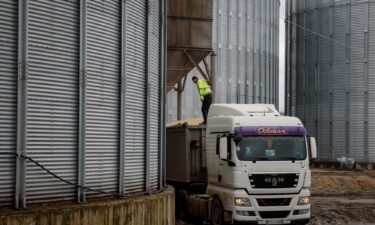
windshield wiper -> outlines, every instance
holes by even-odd
[[[265,157],[252,157],[251,161],[254,163],[256,163],[256,161],[266,161],[271,160],[269,158]]]
[[[277,159],[283,159],[290,160],[294,163],[297,159],[298,158],[292,157],[277,157]]]

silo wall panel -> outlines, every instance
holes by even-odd
[[[367,70],[368,84],[367,82],[368,94],[368,134],[368,140],[366,140],[368,143],[368,156],[369,160],[375,161],[375,151],[370,151],[370,149],[375,149],[375,76],[370,76],[375,74],[375,23],[373,22],[367,24],[368,30],[367,46],[368,46],[366,54],[368,57]],[[368,3],[368,18],[375,18],[375,3]]]
[[[246,28],[247,19],[246,6],[246,0],[242,0],[238,2],[238,9],[239,16],[238,14],[239,19],[238,24],[238,59],[237,63],[238,67],[238,89],[237,91],[238,97],[237,101],[240,103],[244,103],[245,102],[245,98],[246,92],[245,94],[246,76],[246,60],[247,62],[246,54],[247,42],[246,44],[247,32],[248,32]]]
[[[149,42],[148,48],[149,60],[148,65],[149,75],[149,79],[148,83],[149,87],[149,95],[150,103],[148,107],[150,111],[149,116],[149,137],[149,152],[150,164],[148,169],[149,171],[150,180],[149,185],[151,190],[159,189],[159,165],[160,163],[159,152],[161,137],[160,133],[161,119],[160,117],[161,113],[161,105],[162,101],[161,96],[161,92],[164,92],[161,86],[160,77],[162,66],[160,47],[159,43],[161,43],[161,34],[160,30],[162,30],[160,17],[161,7],[159,3],[161,1],[153,0],[149,2],[150,6],[149,19],[149,29],[148,34]]]
[[[217,32],[213,32],[213,36],[217,37],[216,42],[214,39],[213,42],[213,46],[217,45],[218,47],[216,54],[217,52],[217,60],[221,60],[225,53],[223,49],[222,48],[222,44],[217,44],[220,43],[227,43],[223,40],[226,40],[225,35],[224,37],[225,31],[227,26],[225,22],[223,22],[227,20],[225,18],[227,14],[224,9],[224,5],[228,2],[223,0],[219,0],[217,1],[213,1],[214,5],[217,5],[217,7],[213,9],[213,17],[218,19],[213,19],[213,23],[216,23],[216,26],[213,26],[213,30],[217,30]],[[217,74],[221,74],[216,76],[218,77],[216,87],[221,90],[226,90],[226,82],[224,82],[224,75],[221,73],[225,73],[226,69],[225,63],[217,66]],[[218,93],[216,93],[216,98],[220,101],[225,101],[226,97],[223,92],[225,91]],[[172,110],[171,113],[175,113]]]
[[[218,1],[214,1],[212,2],[213,8],[213,12],[218,12],[219,4],[219,2]],[[217,43],[218,39],[218,33],[212,33],[212,43]],[[212,29],[217,29],[218,27],[218,20],[213,20],[212,23]]]
[[[255,23],[254,44],[254,73],[255,71],[253,84],[254,98],[254,103],[260,103],[260,85],[261,79],[260,81],[261,71],[261,20],[261,15],[260,17],[261,11],[261,1],[256,0],[255,3]]]
[[[28,49],[29,53],[28,76],[28,87],[27,132],[27,154],[54,173],[71,182],[77,183],[77,166],[78,132],[79,60],[79,0],[66,2],[36,1],[29,1],[29,29],[28,33],[29,37]],[[73,199],[76,193],[75,188],[65,184],[51,176],[28,160],[26,179],[26,197],[29,202],[50,199]]]
[[[118,188],[118,175],[119,167],[117,158],[119,154],[120,123],[121,69],[121,1],[114,1],[108,2],[92,0],[87,3],[87,84],[86,117],[86,161],[85,165],[86,181],[86,185],[89,186],[104,189],[110,192],[116,192]],[[88,195],[98,195],[89,191]]]
[[[139,192],[145,190],[145,181],[144,177],[146,173],[145,168],[146,150],[146,103],[145,105],[146,94],[147,52],[146,48],[147,44],[147,22],[146,18],[147,12],[147,6],[146,1],[126,1],[125,11],[126,17],[126,47],[125,51],[126,57],[126,63],[125,68],[126,72],[125,81],[125,127],[127,127],[125,135],[125,192]]]
[[[0,38],[1,42],[0,53],[0,59],[1,63],[0,70],[0,155],[0,205],[6,204],[10,204],[13,200],[15,184],[15,161],[16,157],[12,154],[16,154],[17,126],[17,67],[18,31],[17,27],[18,19],[18,6],[17,1],[8,0],[0,2],[0,21],[2,21],[0,24]]]
[[[292,99],[291,102],[293,103],[297,103],[297,105],[293,111],[297,112],[301,112],[302,118],[305,123],[306,121],[306,113],[307,115],[306,107],[302,107],[304,106],[298,103],[307,104],[307,85],[310,85],[307,80],[307,72],[308,54],[304,53],[297,57],[297,53],[292,51],[291,55],[292,59],[292,66],[299,62],[297,71],[292,71],[292,84],[289,85],[295,90],[299,90],[302,91],[303,95],[297,95],[301,98],[296,100]],[[307,47],[307,36],[306,32],[301,33],[297,33],[297,28],[293,28],[292,38],[292,42],[298,41],[301,45],[292,44],[294,49],[301,47],[304,51]],[[305,12],[302,17],[300,22],[305,26],[308,26],[305,20],[306,14]],[[303,3],[298,1],[300,7]],[[300,78],[296,75],[298,74],[303,77],[299,79]],[[293,15],[295,19],[298,18],[296,15]],[[293,82],[297,82],[296,86]]]
[[[318,42],[318,57],[317,61],[318,71],[318,90],[317,100],[318,98],[317,107],[317,116],[318,114],[317,122],[318,124],[316,136],[319,140],[319,158],[327,160],[331,157],[331,153],[328,151],[322,151],[322,149],[329,149],[331,144],[330,138],[330,126],[331,120],[330,113],[331,79],[330,81],[331,71],[331,44],[330,40],[323,38],[319,38],[317,44]],[[332,8],[326,7],[317,12],[318,19],[318,28],[317,32],[325,36],[329,36],[332,32],[332,28],[330,26],[331,17],[330,13]],[[327,2],[326,0],[321,0],[323,1],[319,1],[318,6],[321,7],[326,6]]]
[[[230,88],[229,101],[234,104],[237,100],[238,90],[238,60],[239,60],[238,56],[239,48],[238,38],[239,26],[238,28],[239,20],[239,7],[238,5],[239,1],[237,0],[229,0],[229,5],[230,3],[229,10],[229,32],[228,32],[230,36],[229,39],[229,47],[230,55],[229,53],[230,70],[229,74],[230,76],[229,80]]]
[[[266,93],[265,89],[266,81],[266,75],[267,77],[266,70],[266,14],[267,16],[266,7],[266,2],[268,1],[260,1],[261,8],[260,12],[260,48],[259,52],[260,56],[260,75],[259,84],[260,90],[259,88],[260,103],[263,103],[262,102],[266,103],[265,95]]]
[[[247,79],[246,84],[247,86],[246,91],[247,97],[246,102],[253,102],[254,100],[254,94],[253,90],[254,78],[254,39],[251,34],[255,33],[255,8],[254,6],[255,2],[253,1],[247,1],[247,11],[248,23],[247,40],[246,42],[248,47],[247,48],[247,59],[245,63],[246,65],[246,73]]]
[[[359,161],[366,162],[364,136],[367,131],[365,125],[365,94],[366,86],[365,88],[366,81],[364,57],[364,50],[365,36],[364,34],[366,22],[364,4],[358,4],[360,1],[354,1],[350,8],[351,9],[350,16],[351,20],[350,21],[350,66],[349,70],[350,82],[349,114],[350,120],[350,136],[349,151],[348,153],[349,157],[355,158]]]

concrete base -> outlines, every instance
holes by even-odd
[[[89,203],[72,205],[66,206],[46,207],[21,211],[13,211],[0,214],[0,225],[175,225],[175,208],[174,189],[168,186],[168,189],[160,193],[156,194],[126,199]]]

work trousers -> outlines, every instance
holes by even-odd
[[[212,94],[207,94],[206,96],[205,94],[202,104],[202,108],[201,108],[204,120],[204,124],[208,123],[207,122],[207,117],[211,103],[212,103]]]

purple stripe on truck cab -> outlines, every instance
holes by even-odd
[[[236,135],[249,136],[303,136],[307,134],[306,130],[304,127],[300,126],[242,126],[240,127],[236,127],[235,129],[235,133]]]

